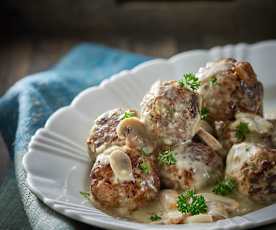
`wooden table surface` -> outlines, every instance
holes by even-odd
[[[81,42],[95,42],[116,48],[151,56],[156,57],[169,57],[179,52],[193,49],[206,48],[210,48],[216,45],[223,45],[229,43],[234,43],[238,42],[232,39],[227,41],[227,38],[210,37],[198,38],[180,38],[176,39],[172,37],[151,37],[151,39],[146,39],[137,37],[125,36],[113,36],[109,34],[108,36],[94,36],[87,38],[56,37],[52,38],[31,37],[31,38],[26,37],[18,39],[5,40],[0,43],[0,95],[3,95],[7,89],[17,81],[30,74],[45,70],[57,63],[59,59],[75,45],[79,44]],[[0,140],[0,155],[7,151],[2,140]],[[6,155],[1,159],[2,165],[5,159],[7,165],[11,165],[9,170],[13,170],[11,162],[7,159]],[[269,225],[259,228],[263,230],[267,229],[276,229],[276,224],[272,225]],[[88,229],[89,227],[81,224],[76,228]],[[0,176],[0,184],[4,171],[7,172],[4,166]],[[13,189],[17,189],[14,182]]]

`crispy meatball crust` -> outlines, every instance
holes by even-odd
[[[172,165],[168,165],[160,163],[160,175],[162,184],[167,188],[176,189],[186,189],[191,188],[200,189],[217,181],[221,176],[222,178],[224,168],[223,161],[219,154],[215,152],[209,147],[203,144],[194,142],[190,142],[176,147],[171,149],[175,155],[176,160],[176,164]]]
[[[145,124],[160,140],[163,144],[170,145],[183,142],[192,138],[197,130],[200,119],[199,111],[200,111],[201,100],[198,94],[180,86],[177,81],[173,80],[169,81],[159,81],[154,84],[153,85],[150,90],[143,99],[141,105],[141,119]]]
[[[117,108],[106,112],[101,115],[96,119],[94,124],[87,139],[87,144],[88,148],[91,158],[95,160],[95,157],[100,153],[110,146],[113,145],[121,146],[125,144],[125,139],[123,139],[119,138],[117,134],[116,129],[120,122],[124,118],[124,114],[126,110],[121,108]],[[132,111],[133,111],[136,116],[138,116],[138,112],[131,110]]]
[[[276,149],[271,149],[262,145],[250,143],[240,143],[242,144],[237,144],[232,147],[227,157],[226,170],[226,176],[234,178],[237,182],[239,191],[243,194],[247,195],[253,200],[263,203],[269,203],[276,200]]]
[[[127,212],[132,211],[143,206],[147,202],[156,198],[160,188],[160,180],[156,168],[156,164],[153,157],[148,157],[142,156],[139,152],[133,150],[127,149],[127,153],[131,159],[133,179],[132,181],[119,182],[114,179],[114,174],[111,167],[109,163],[103,163],[96,160],[95,164],[92,169],[90,175],[90,185],[91,193],[96,202],[100,204],[104,208],[120,209]],[[140,163],[146,162],[150,167],[150,171],[146,174],[140,167]]]
[[[224,121],[233,120],[234,116],[237,111],[243,112],[247,112],[262,115],[263,103],[263,85],[257,80],[256,75],[251,65],[247,62],[236,61],[235,59],[223,59],[215,62],[207,63],[206,67],[199,69],[197,75],[201,81],[201,84],[199,92],[203,99],[202,107],[208,108],[208,119],[210,122],[217,121]],[[211,83],[213,79],[215,79],[215,83]]]

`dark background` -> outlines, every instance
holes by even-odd
[[[209,48],[214,46],[240,42],[253,43],[258,41],[276,38],[276,0],[270,0],[158,0],[12,0],[1,0],[0,6],[0,96],[16,81],[29,74],[44,70],[52,66],[71,48],[80,42],[86,41],[96,42],[113,47],[156,57],[169,57],[179,52],[192,49]],[[7,216],[3,211],[0,217],[0,229],[30,229],[28,221],[24,213],[16,185],[12,162],[8,159],[8,155],[0,133],[0,196],[8,194],[11,206],[18,207],[13,211],[18,216],[15,220],[13,216]],[[91,228],[77,223],[76,229],[88,229]],[[264,227],[260,229],[276,229],[276,224]]]
[[[252,43],[258,41],[276,38],[276,4],[275,0],[207,0],[203,1],[195,0],[76,0],[2,0],[0,4],[0,24],[1,28],[0,59],[0,95],[17,80],[28,74],[43,70],[56,63],[58,59],[74,45],[82,41],[92,41],[105,44],[113,47],[159,57],[168,57],[178,52],[192,49],[205,48],[232,43],[243,42]]]

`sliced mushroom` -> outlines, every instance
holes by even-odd
[[[212,149],[213,149],[213,150],[218,152],[224,156],[225,156],[225,153],[223,152],[223,148],[219,141],[213,136],[205,130],[203,128],[199,128],[199,129],[197,133],[197,134],[202,140],[203,141]]]
[[[179,193],[174,190],[169,189],[165,189],[160,192],[160,201],[163,208],[167,210],[174,209],[176,209],[177,205],[176,203],[178,195],[178,194]]]
[[[116,131],[119,138],[126,138],[126,145],[130,147],[136,148],[144,152],[144,154],[148,155],[152,153],[154,151],[155,147],[154,140],[153,142],[153,137],[150,135],[145,126],[144,123],[137,118],[133,117],[129,118],[127,118],[121,121],[117,127]]]
[[[208,133],[213,134],[214,134],[214,129],[210,126],[208,122],[203,120],[200,120],[199,125],[202,129],[206,130]]]
[[[116,150],[112,152],[109,157],[110,165],[114,174],[116,182],[120,182],[130,181],[134,180],[133,174],[132,171],[132,166],[131,161],[128,155],[124,152],[120,150]]]
[[[186,218],[185,223],[209,223],[214,221],[213,218],[213,216],[208,214],[197,214],[199,215],[190,216]]]
[[[187,215],[182,214],[182,213],[175,209],[176,210],[168,210],[167,213],[166,211],[162,217],[161,223],[166,224],[180,224],[184,223],[186,216]]]
[[[226,211],[231,211],[236,210],[240,207],[239,203],[235,200],[231,198],[214,194],[212,193],[201,193],[201,194],[205,199],[207,203],[215,202],[223,204],[224,207]]]

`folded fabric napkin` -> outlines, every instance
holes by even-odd
[[[75,48],[67,55],[53,68],[48,71],[32,75],[16,83],[4,96],[0,98],[0,130],[7,145],[10,153],[15,162],[15,168],[18,185],[23,204],[30,223],[33,229],[45,230],[54,229],[79,229],[74,221],[68,219],[50,209],[36,198],[30,191],[26,184],[26,176],[22,166],[22,157],[28,150],[28,144],[37,129],[43,127],[48,117],[60,107],[68,105],[79,92],[87,88],[98,84],[103,80],[124,69],[129,69],[140,63],[150,59],[149,57],[125,52],[93,44],[81,44]],[[10,213],[16,218],[16,213]],[[38,164],[41,162],[33,162]]]

